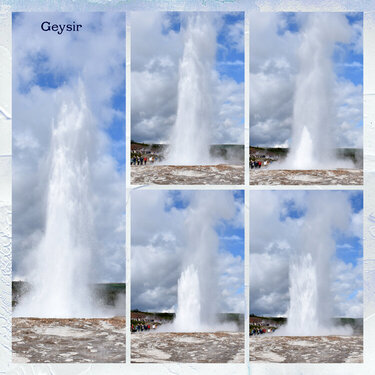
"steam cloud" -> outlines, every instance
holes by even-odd
[[[351,35],[350,25],[343,14],[339,19],[336,15],[311,13],[308,17],[303,33],[302,41],[299,50],[299,72],[297,76],[294,96],[293,117],[292,138],[291,149],[286,161],[281,166],[282,168],[295,169],[325,169],[351,166],[345,161],[336,160],[335,152],[335,144],[333,138],[333,128],[336,122],[334,110],[334,100],[333,89],[335,81],[332,58],[333,53],[336,43],[349,43]]]
[[[211,75],[215,60],[216,48],[216,32],[210,16],[198,13],[189,15],[184,36],[184,52],[179,68],[178,102],[176,122],[171,132],[170,143],[166,163],[174,165],[194,165],[207,164],[211,161],[209,154],[211,141],[212,109],[212,90]]]

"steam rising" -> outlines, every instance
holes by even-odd
[[[167,156],[166,163],[172,165],[195,165],[210,164],[210,158],[211,128],[212,120],[212,89],[211,76],[215,61],[216,47],[216,31],[212,22],[211,16],[200,13],[188,15],[186,29],[184,35],[184,49],[183,56],[180,62],[179,71],[178,100],[177,117],[170,138],[170,148]]]
[[[235,207],[233,195],[227,192],[207,192],[201,191],[195,193],[190,205],[185,223],[187,244],[181,275],[178,281],[178,305],[175,319],[171,326],[162,327],[163,330],[182,332],[194,332],[228,330],[237,330],[236,324],[219,324],[217,317],[219,310],[219,277],[217,264],[219,241],[215,228],[222,219],[229,220],[235,215]]]
[[[291,259],[289,270],[289,287],[290,303],[287,315],[288,319],[286,327],[282,327],[276,331],[276,334],[302,336],[336,334],[350,334],[352,329],[345,327],[335,327],[332,321],[333,313],[333,297],[331,293],[332,282],[330,265],[337,249],[333,235],[335,230],[345,231],[348,227],[351,209],[348,200],[344,195],[336,194],[335,199],[331,199],[329,193],[320,192],[311,195],[308,205],[304,224],[300,232],[299,247]]]
[[[333,67],[332,57],[336,43],[349,43],[351,34],[350,26],[344,15],[311,13],[307,17],[306,25],[302,33],[302,39],[298,54],[299,58],[299,72],[296,79],[293,116],[292,138],[290,152],[286,160],[280,167],[287,169],[325,169],[343,167],[350,167],[351,162],[337,160],[335,153],[335,146],[333,130],[336,123],[333,89],[335,82],[335,75]]]
[[[88,285],[92,279],[90,274],[93,232],[93,211],[90,186],[92,177],[90,170],[90,166],[93,159],[93,151],[96,140],[95,124],[87,104],[83,84],[80,82],[75,92],[60,92],[61,105],[53,125],[49,159],[49,183],[48,183],[45,232],[39,244],[28,259],[29,263],[27,278],[32,287],[31,291],[21,299],[20,303],[15,310],[15,316],[23,316],[57,318],[85,317],[93,315],[91,297]]]

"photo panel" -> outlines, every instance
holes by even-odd
[[[125,362],[125,108],[125,13],[13,13],[13,210],[12,349],[13,361],[18,363]]]
[[[245,308],[244,293],[244,192],[240,190],[233,191],[185,190],[134,190],[131,195],[131,233],[131,362],[136,363],[165,363],[169,362],[190,363],[245,363],[244,315]]]
[[[363,363],[363,192],[358,190],[329,191],[311,190],[299,191],[277,190],[253,190],[250,196],[250,362],[287,363]]]
[[[301,13],[273,13],[250,13],[250,185],[363,185],[363,13]]]
[[[131,16],[131,148],[129,152],[131,168],[131,184],[193,185],[244,185],[244,12],[229,13],[197,12],[133,12]]]

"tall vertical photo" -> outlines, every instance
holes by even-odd
[[[363,185],[363,13],[331,13],[273,13],[251,14],[250,21],[250,185]]]
[[[125,362],[125,13],[13,13],[13,217],[12,342],[13,362],[31,363],[98,362]]]
[[[296,191],[257,191],[253,190],[250,199],[250,362],[301,363],[363,363],[363,290],[363,192],[355,190],[319,191],[314,190]]]
[[[189,184],[244,185],[244,13],[181,12],[151,13],[136,13],[131,14],[131,148],[129,152],[131,168],[131,183],[135,185],[150,184],[177,185]]]
[[[131,361],[137,363],[158,363],[173,362],[196,363],[244,363],[244,307],[244,195],[244,191],[160,190],[139,191],[132,191],[131,285]]]

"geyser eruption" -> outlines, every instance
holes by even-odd
[[[299,70],[296,80],[293,111],[293,122],[290,152],[282,167],[289,169],[325,169],[351,166],[347,161],[337,160],[333,131],[336,121],[334,96],[333,89],[335,85],[335,76],[332,59],[335,44],[339,42],[345,43],[350,42],[351,30],[344,14],[316,14],[312,13],[307,16],[306,25],[302,35],[302,39],[298,53],[299,61]]]
[[[333,321],[333,297],[331,293],[332,279],[330,266],[336,250],[334,235],[335,230],[345,231],[348,227],[351,209],[348,201],[345,196],[337,193],[310,193],[305,221],[300,232],[299,246],[290,263],[289,272],[289,292],[290,302],[287,314],[287,325],[278,329],[276,334],[281,335],[304,336],[312,336],[334,334],[350,334],[351,330],[346,327],[335,327]]]
[[[178,306],[175,319],[173,323],[173,330],[178,332],[232,330],[237,328],[232,326],[219,324],[217,320],[219,309],[218,299],[219,295],[218,283],[219,279],[217,264],[219,240],[214,227],[223,219],[230,219],[235,213],[235,207],[232,195],[227,192],[214,192],[195,192],[185,224],[187,241],[186,258],[183,262],[183,268],[178,284]]]
[[[291,263],[289,272],[290,284],[289,292],[290,296],[290,305],[288,315],[288,333],[292,335],[317,335],[323,325],[320,319],[323,315],[319,315],[317,309],[319,296],[317,286],[318,285],[316,268],[311,253],[297,257],[296,261]]]
[[[201,321],[200,317],[201,313],[201,306],[199,277],[196,269],[193,265],[189,265],[182,273],[178,283],[178,308],[174,322],[174,326],[177,331],[192,332],[197,330],[197,328],[201,326]]]
[[[91,257],[92,221],[93,216],[90,198],[90,164],[91,154],[95,144],[93,120],[87,105],[82,82],[76,91],[60,92],[62,100],[57,118],[53,123],[50,146],[49,165],[49,178],[47,191],[45,232],[39,244],[29,259],[27,280],[31,285],[31,291],[21,299],[20,303],[15,310],[15,316],[24,316],[56,318],[67,318],[91,316],[90,306],[89,275]]]
[[[177,116],[170,137],[170,147],[167,154],[166,164],[173,165],[201,165],[210,163],[210,152],[212,116],[212,91],[211,76],[215,61],[216,47],[216,32],[209,15],[199,13],[188,15],[184,37],[184,51],[179,67],[178,99]]]

